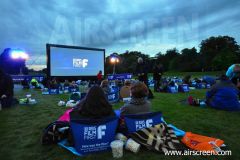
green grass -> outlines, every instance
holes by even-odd
[[[170,77],[175,76],[183,77],[187,75],[191,75],[193,78],[197,77],[201,77],[206,75],[213,76],[220,76],[221,74],[225,74],[226,71],[222,71],[206,72],[181,72],[167,71],[169,72],[166,72],[165,71],[164,76],[172,76]]]
[[[16,91],[16,97],[18,98],[23,97],[26,93],[31,92],[33,98],[37,98],[38,104],[34,106],[18,106],[0,111],[0,159],[3,160],[77,160],[82,159],[86,160],[95,159],[112,159],[111,152],[95,154],[84,157],[78,157],[63,149],[56,145],[42,146],[40,142],[42,131],[48,124],[56,120],[67,108],[58,107],[56,103],[60,100],[66,100],[69,95],[43,95],[38,91],[30,90],[32,91]],[[240,145],[240,113],[236,112],[229,112],[206,108],[194,107],[186,105],[180,103],[181,100],[185,99],[189,94],[200,98],[204,98],[206,90],[195,90],[188,93],[181,93],[175,94],[159,93],[155,94],[155,99],[152,100],[153,111],[162,111],[164,117],[167,122],[173,124],[179,128],[191,132],[222,139],[232,152],[232,156],[220,156],[216,157],[212,156],[203,157],[199,156],[167,156],[149,151],[143,150],[138,154],[134,154],[124,150],[124,156],[122,159],[160,160],[164,160],[181,159],[185,160],[194,159],[200,160],[205,159],[231,159],[236,160],[240,159],[240,155],[239,151]],[[114,104],[115,109],[119,108],[123,103]]]
[[[192,79],[195,78],[202,78],[202,77],[207,75],[210,76],[215,76],[213,77],[219,76],[223,74],[225,74],[226,71],[220,71],[204,72],[178,72],[172,71],[168,71],[163,73],[163,77],[173,77],[177,76],[178,77],[182,77],[182,78],[186,76],[187,75],[191,75]],[[149,78],[153,77],[153,73],[149,73],[148,76]],[[137,76],[136,75],[133,77],[137,79]]]

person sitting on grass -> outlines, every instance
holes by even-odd
[[[228,69],[226,73],[226,75],[238,88],[239,90],[240,88],[240,64],[234,64],[232,65],[228,68]]]
[[[109,86],[108,80],[103,80],[101,83],[100,87],[101,87],[105,94],[106,95],[110,93],[111,92],[111,88]]]
[[[76,81],[72,81],[70,85],[70,87],[74,88],[78,88],[78,83],[77,85]]]
[[[59,83],[56,78],[54,78],[50,81],[49,86],[49,88],[52,89],[58,89],[60,85],[59,84]]]
[[[187,84],[190,85],[191,83],[191,75],[186,75],[183,79],[183,84]]]
[[[168,86],[168,80],[165,78],[163,78],[162,81],[159,91],[162,92],[167,92]]]
[[[13,101],[13,100],[14,90],[13,92],[14,86],[13,81],[10,75],[6,74],[3,70],[0,69],[0,105],[2,108],[6,108],[11,106]]]
[[[120,94],[121,98],[126,98],[130,97],[131,80],[130,82],[130,80],[126,80],[124,83],[124,85],[120,90]]]
[[[21,82],[21,86],[22,84],[23,89],[29,89],[30,88],[29,83],[27,79],[28,78],[24,78],[23,82],[22,80]]]
[[[63,86],[65,87],[69,87],[70,86],[70,82],[67,80],[65,80]]]
[[[108,101],[105,96],[104,91],[98,86],[94,86],[90,88],[87,94],[83,100],[82,99],[78,105],[77,103],[77,105],[70,114],[70,117],[74,119],[89,118],[104,118],[110,116],[115,116],[115,114],[112,108],[112,106]]]
[[[239,95],[239,91],[235,85],[231,82],[226,75],[222,75],[220,79],[220,82],[217,83],[211,87],[210,91],[207,92],[206,97],[206,104],[214,108],[219,109],[231,111],[240,111],[240,105],[238,97]]]
[[[149,91],[148,90],[147,86],[142,82],[137,82],[133,84],[132,85],[130,90],[130,94],[131,98],[130,102],[126,104],[122,107],[120,109],[120,113],[121,115],[134,114],[138,114],[151,112],[151,104],[147,99]]]
[[[30,82],[31,85],[36,88],[40,86],[39,85],[38,81],[34,78],[32,78]]]

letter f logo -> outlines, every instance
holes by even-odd
[[[85,68],[88,64],[88,59],[83,59],[82,64],[83,68]]]
[[[98,127],[98,139],[103,139],[101,138],[105,135],[106,125],[102,125]]]

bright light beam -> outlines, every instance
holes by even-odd
[[[21,50],[12,50],[11,53],[11,58],[16,59],[22,59],[27,60],[29,57],[29,55],[25,52]]]

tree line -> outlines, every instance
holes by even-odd
[[[149,73],[153,72],[153,66],[158,63],[160,63],[163,65],[164,71],[176,71],[187,72],[210,71],[218,71],[225,70],[232,64],[240,62],[240,47],[234,38],[229,36],[221,36],[213,37],[213,36],[203,40],[202,40],[199,46],[199,52],[195,47],[191,48],[185,48],[180,51],[175,48],[167,50],[165,53],[159,52],[154,57],[150,57],[147,53],[143,53],[138,51],[127,51],[124,53],[118,54],[120,61],[120,63],[116,65],[116,73],[134,73],[136,68],[137,62],[138,57],[143,57],[144,61]],[[113,71],[113,66],[110,62],[110,56],[107,56],[105,64],[105,70],[107,74],[111,74]]]

